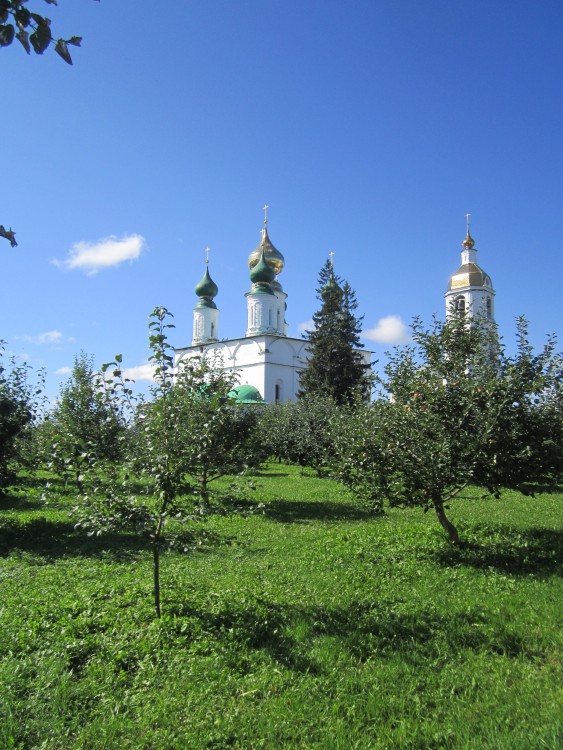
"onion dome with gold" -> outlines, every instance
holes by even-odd
[[[253,269],[259,261],[262,252],[264,252],[265,260],[272,268],[276,276],[280,274],[284,267],[285,262],[282,254],[272,243],[268,235],[267,228],[267,220],[265,220],[262,232],[262,239],[258,246],[251,252],[248,258],[249,269]]]
[[[492,283],[490,277],[476,262],[477,249],[474,249],[475,242],[471,236],[468,227],[466,236],[462,244],[464,249],[461,254],[462,263],[458,270],[450,277],[448,285],[448,291],[453,291],[457,289],[468,287],[487,287],[492,289]]]
[[[206,270],[203,278],[198,283],[195,288],[195,292],[200,298],[196,306],[197,307],[205,307],[216,308],[216,305],[213,299],[218,293],[218,287],[212,279],[209,273],[208,264],[206,264]]]
[[[263,246],[257,263],[251,267],[250,275],[250,279],[253,285],[251,290],[251,294],[257,294],[257,293],[273,295],[272,284],[275,278],[275,272],[270,264],[266,261],[265,250]]]

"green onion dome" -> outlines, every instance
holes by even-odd
[[[205,275],[203,277],[195,287],[195,293],[200,297],[213,299],[218,293],[218,287],[212,279],[209,273],[208,267],[206,267]]]
[[[271,284],[274,280],[276,275],[274,270],[270,264],[266,260],[264,247],[262,247],[262,251],[258,262],[251,268],[250,275],[250,280],[255,284]]]
[[[218,287],[212,279],[209,273],[208,266],[206,266],[206,270],[204,276],[196,286],[195,288],[195,292],[200,298],[196,306],[198,308],[211,308],[216,309],[216,305],[213,299],[218,294]]]

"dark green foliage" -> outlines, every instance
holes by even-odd
[[[150,361],[155,369],[150,401],[137,403],[121,370],[121,356],[103,367],[105,377],[97,394],[98,403],[109,413],[121,415],[130,427],[120,434],[119,463],[113,461],[113,455],[101,455],[92,451],[87,442],[80,455],[80,492],[74,512],[81,528],[97,534],[126,528],[145,541],[152,551],[155,611],[160,618],[160,555],[162,548],[174,542],[184,547],[183,533],[165,534],[165,526],[173,520],[176,527],[206,513],[210,504],[210,483],[227,474],[241,473],[250,467],[257,465],[262,457],[258,446],[255,413],[237,405],[228,395],[235,382],[235,374],[222,372],[219,364],[204,357],[191,360],[174,367],[173,349],[168,338],[170,312],[159,306],[150,316],[149,331]]]
[[[94,371],[93,358],[82,352],[75,358],[72,372],[67,381],[61,388],[56,406],[48,415],[42,428],[43,438],[51,443],[51,468],[72,478],[79,478],[88,462],[99,461],[119,462],[123,457],[124,441],[126,427],[124,417],[115,403],[105,397],[103,380],[98,372]]]
[[[349,284],[335,275],[331,264],[328,260],[320,271],[317,295],[322,304],[321,309],[313,315],[314,330],[307,332],[310,354],[306,369],[301,373],[299,397],[310,395],[332,398],[337,404],[353,404],[358,397],[366,399],[369,394],[371,382],[369,376],[370,366],[364,363],[363,354],[358,350],[364,345],[360,343],[361,324],[362,318],[356,317],[357,302],[354,293]]]
[[[539,353],[535,354],[528,340],[528,323],[521,317],[517,322],[517,354],[512,357],[501,357],[495,383],[495,402],[502,404],[495,429],[488,444],[486,454],[476,467],[475,476],[477,482],[486,486],[495,494],[499,487],[508,487],[527,493],[557,489],[563,478],[563,356],[555,351],[556,340],[551,337]]]
[[[31,433],[40,414],[43,403],[43,373],[39,372],[36,383],[32,381],[32,372],[28,363],[17,363],[14,358],[4,359],[4,343],[0,340],[0,490],[12,484],[16,478],[16,473],[25,461],[27,446],[31,438]]]
[[[60,38],[56,40],[52,37],[51,26],[51,20],[45,16],[32,11],[27,6],[29,0],[0,0],[0,47],[9,46],[16,38],[29,55],[32,50],[37,54],[42,54],[52,43],[56,52],[68,65],[73,63],[68,49],[69,45],[80,46],[82,38],[75,36],[65,39]],[[56,0],[43,0],[46,4],[57,5]]]
[[[304,396],[297,402],[287,402],[282,405],[271,405],[263,408],[260,417],[260,427],[263,445],[267,448],[268,455],[304,467],[312,467],[320,477],[330,464],[332,449],[331,420],[339,408],[331,397],[313,394]]]
[[[550,342],[540,356],[534,357],[527,342],[525,323],[519,322],[520,349],[515,358],[506,357],[491,326],[453,316],[445,324],[435,320],[429,331],[417,320],[412,327],[413,345],[394,350],[379,384],[388,398],[341,417],[335,426],[337,470],[343,481],[379,510],[386,499],[392,505],[416,505],[433,509],[454,543],[460,543],[456,528],[445,515],[445,504],[470,483],[485,485],[492,494],[502,488],[537,488],[556,487],[561,480],[563,437],[561,419],[561,361]]]

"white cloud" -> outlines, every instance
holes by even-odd
[[[308,331],[311,331],[315,329],[315,325],[313,320],[311,319],[298,324],[298,330],[300,333],[304,333]]]
[[[379,319],[373,328],[363,331],[362,337],[379,343],[391,345],[405,343],[410,339],[408,328],[398,315],[389,315]]]
[[[60,375],[66,375],[71,373],[73,369],[67,366],[62,366],[64,367],[58,368],[55,372],[55,374]]]
[[[63,335],[59,330],[53,330],[35,335],[26,335],[18,338],[34,344],[42,345],[49,344],[59,344],[64,342]],[[66,341],[72,341],[75,339],[67,338]]]
[[[154,368],[150,363],[122,369],[123,376],[136,382],[141,381],[153,381],[154,377]]]
[[[145,240],[141,235],[132,234],[119,238],[112,236],[104,238],[97,242],[91,243],[82,241],[75,244],[70,250],[66,259],[52,261],[56,266],[65,270],[81,270],[88,275],[92,275],[103,269],[118,265],[126,261],[137,260],[146,246]]]

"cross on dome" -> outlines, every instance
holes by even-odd
[[[269,207],[268,203],[267,205],[266,203],[263,208],[264,214],[264,226],[267,226],[268,221],[267,218],[267,210]]]

